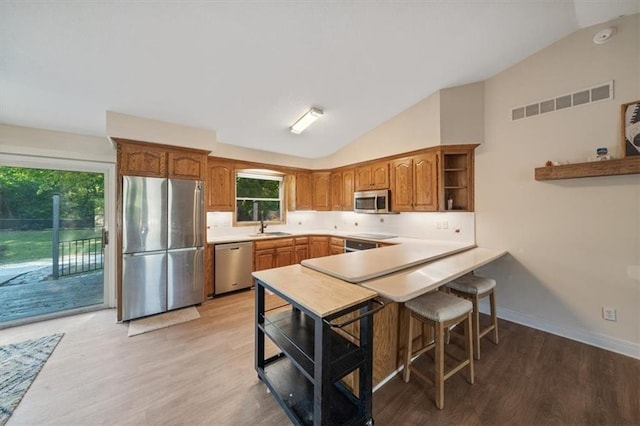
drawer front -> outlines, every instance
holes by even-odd
[[[295,240],[295,245],[307,245],[309,242],[309,238],[307,237],[297,237],[293,240]]]
[[[343,238],[331,237],[330,240],[330,244],[332,245],[339,246],[343,246],[344,244],[344,240]]]
[[[254,246],[255,250],[259,250],[266,249],[283,247],[292,246],[294,245],[294,238],[276,238],[278,239],[273,239],[257,241],[254,241]]]

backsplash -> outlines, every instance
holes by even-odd
[[[300,232],[316,230],[333,230],[343,233],[357,233],[368,232],[390,234],[406,237],[441,240],[448,241],[475,242],[475,214],[471,212],[421,213],[412,213],[386,214],[380,215],[333,211],[329,212],[309,211],[287,213],[287,224],[279,225],[269,225],[268,231],[279,231]],[[245,235],[257,232],[257,226],[250,226],[232,227],[233,213],[229,212],[207,212],[207,238],[229,235]]]

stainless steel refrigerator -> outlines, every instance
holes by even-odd
[[[159,313],[203,302],[204,241],[203,236],[204,214],[204,199],[203,182],[190,180],[123,176],[122,294],[122,320],[128,320]]]

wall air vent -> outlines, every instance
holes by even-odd
[[[614,98],[613,87],[613,81],[588,88],[578,90],[572,93],[562,95],[558,96],[553,99],[547,99],[511,109],[511,120],[513,121],[529,117],[545,114],[551,112],[605,100],[610,100]]]

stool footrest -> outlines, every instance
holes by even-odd
[[[445,374],[444,375],[444,379],[445,381],[453,375],[470,364],[470,360],[464,360],[450,370]]]

